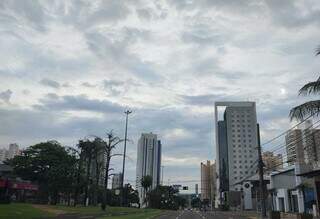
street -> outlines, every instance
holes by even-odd
[[[232,212],[221,212],[217,211],[213,212],[214,211],[203,212],[195,210],[183,210],[181,211],[169,211],[158,217],[156,218],[159,219],[246,219],[250,218],[246,216],[242,216],[241,214]]]

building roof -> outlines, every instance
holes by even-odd
[[[271,173],[270,176],[273,176],[281,174],[286,173],[293,170],[294,171],[295,170],[295,166],[293,165],[288,167],[287,167],[281,170],[278,170]]]

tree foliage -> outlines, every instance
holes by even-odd
[[[161,186],[159,185],[153,190],[149,192],[148,197],[149,203],[149,207],[159,209],[177,210],[180,206],[184,207],[186,203],[186,200],[178,195],[179,191],[175,189],[171,186]]]
[[[302,120],[308,117],[314,116],[318,116],[320,112],[320,100],[311,100],[313,101],[308,101],[302,104],[291,109],[290,112],[289,116],[291,120],[295,119],[300,120]],[[299,95],[310,95],[319,94],[320,92],[320,77],[315,81],[309,82],[302,87],[299,91]],[[316,51],[316,55],[320,55],[320,46]]]
[[[22,155],[14,157],[13,159],[9,160],[9,164],[13,167],[15,174],[27,180],[38,182],[42,196],[42,202],[47,202],[50,198],[50,203],[54,204],[58,203],[59,193],[71,192],[76,172],[76,157],[68,152],[65,147],[61,146],[57,141],[48,141],[31,146],[23,151]]]

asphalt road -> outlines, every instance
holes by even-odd
[[[198,211],[185,210],[181,211],[177,211],[167,212],[164,214],[156,218],[159,219],[205,219],[205,217]]]
[[[209,212],[211,211],[206,212],[202,212],[194,210],[185,210],[181,211],[174,211],[166,212],[162,215],[156,218],[159,219],[246,219],[248,218],[244,216],[240,216],[239,214],[236,215],[232,213],[222,212]]]

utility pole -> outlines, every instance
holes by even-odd
[[[261,217],[262,219],[266,217],[266,207],[265,196],[264,175],[263,170],[264,164],[262,158],[262,152],[260,138],[260,128],[258,123],[257,125],[257,129],[258,147],[258,163],[259,177],[260,195],[261,213]]]
[[[125,167],[126,151],[127,135],[128,119],[128,115],[132,113],[132,111],[128,110],[127,109],[124,113],[126,114],[126,117],[125,132],[124,146],[123,159],[122,173],[121,180],[121,190],[122,192],[120,198],[121,196],[121,203],[119,204],[123,205],[124,203],[125,194],[124,193],[124,179]]]
[[[162,176],[161,177],[161,185],[163,185],[163,180],[164,170],[164,166],[161,166],[162,171],[161,172]]]

